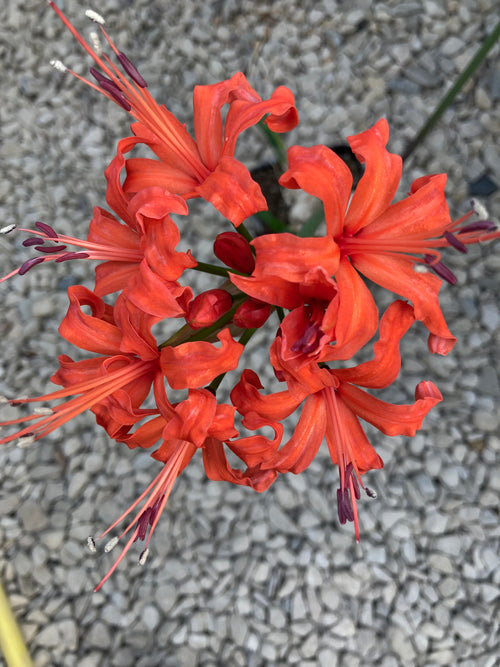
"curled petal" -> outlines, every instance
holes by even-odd
[[[395,238],[400,240],[403,248],[405,239],[409,240],[413,237],[419,238],[437,236],[441,236],[443,228],[451,221],[444,191],[446,180],[446,174],[440,174],[420,178],[412,184],[411,194],[404,199],[391,205],[375,220],[357,234],[358,239],[366,240]]]
[[[337,369],[333,371],[338,380],[372,388],[381,388],[390,385],[398,376],[401,366],[401,358],[399,350],[399,344],[402,338],[414,322],[415,318],[413,308],[407,303],[399,300],[394,302],[389,306],[380,320],[378,341],[373,346],[374,356],[372,360],[362,363],[352,368]]]
[[[236,368],[244,346],[233,340],[228,329],[224,329],[217,336],[222,345],[219,349],[210,343],[204,341],[184,343],[176,347],[166,347],[161,350],[161,364],[162,370],[170,386],[174,389],[199,388],[206,385],[219,375]]]
[[[288,151],[289,169],[281,177],[279,181],[284,187],[294,189],[300,188],[309,194],[320,199],[323,203],[328,236],[335,238],[342,234],[344,219],[352,186],[352,175],[345,162],[326,146],[318,145],[310,148],[295,146],[290,147]]]
[[[235,484],[248,486],[258,492],[264,492],[275,480],[278,474],[273,470],[262,470],[258,467],[252,468],[248,468],[244,471],[234,469],[230,467],[225,454],[223,444],[218,440],[214,438],[209,438],[206,443],[203,449],[203,460],[206,474],[209,479],[216,481],[227,481]]]
[[[260,416],[273,422],[277,422],[281,421],[290,415],[304,399],[305,395],[299,398],[294,397],[287,391],[280,392],[266,396],[260,394],[259,389],[263,389],[256,372],[247,369],[242,372],[240,380],[233,389],[231,393],[231,400],[241,414],[245,415],[251,412],[255,412]]]
[[[288,442],[277,451],[275,455],[263,462],[261,468],[266,469],[272,469],[282,473],[291,472],[297,474],[306,469],[314,459],[324,437],[326,426],[326,417],[325,404],[320,392],[309,396],[305,402],[299,420],[292,436]]]
[[[431,351],[445,355],[449,353],[456,343],[456,339],[450,332],[446,323],[439,304],[438,295],[442,282],[438,277],[429,273],[416,273],[413,262],[404,258],[375,255],[356,254],[351,259],[355,268],[368,278],[379,285],[411,301],[413,306],[416,319],[423,322],[430,333],[428,345]]]
[[[259,211],[267,210],[267,203],[258,184],[252,178],[247,168],[233,157],[222,156],[214,170],[195,190],[196,194],[212,204],[220,213],[231,221],[237,228],[245,219]]]
[[[417,385],[416,395],[417,399],[414,404],[406,405],[394,405],[373,397],[362,390],[347,383],[341,383],[337,391],[342,400],[352,411],[364,420],[369,422],[385,434],[390,436],[399,435],[413,436],[420,427],[424,418],[433,407],[442,400],[442,396],[437,387],[431,381]]]
[[[378,311],[374,300],[369,289],[347,258],[342,258],[335,276],[339,294],[338,310],[335,309],[337,319],[335,328],[336,344],[325,349],[322,358],[326,360],[343,360],[351,358],[356,352],[372,338],[378,328]],[[328,325],[328,318],[326,317],[323,327]]]
[[[72,286],[67,289],[70,303],[67,313],[58,329],[60,335],[74,345],[83,349],[103,355],[113,355],[119,353],[122,336],[120,329],[115,325],[113,318],[113,309],[94,293],[82,286]],[[93,315],[88,315],[81,310],[81,306],[90,306]]]
[[[372,222],[387,209],[395,195],[401,178],[402,166],[402,161],[401,157],[388,152],[385,147],[389,137],[389,129],[386,119],[380,119],[373,127],[359,134],[348,137],[349,144],[358,159],[366,164],[365,171],[352,197],[345,221],[344,233],[353,234]]]

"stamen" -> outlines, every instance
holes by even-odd
[[[119,52],[117,57],[126,73],[130,76],[137,85],[142,88],[146,88],[148,85],[135,66],[123,52]]]
[[[457,232],[458,234],[477,231],[494,231],[497,229],[496,225],[492,221],[484,220],[478,220],[480,221],[473,222],[463,227]]]
[[[56,246],[50,246],[44,247],[46,246],[35,246],[35,250],[37,250],[42,253],[51,254],[66,250],[67,246],[66,245]]]
[[[91,9],[87,9],[85,12],[85,16],[96,23],[100,25],[104,25],[105,24],[105,20],[104,19],[100,14],[95,11]]]
[[[107,542],[104,548],[104,552],[108,553],[117,545],[119,541],[119,537],[114,537]]]
[[[132,108],[132,107],[118,86],[112,81],[103,75],[94,68],[90,66],[89,70],[90,74],[97,80],[101,88],[110,94],[119,105],[129,112]]]
[[[19,268],[18,275],[22,275],[21,276],[25,274],[34,266],[45,261],[45,258],[41,257],[35,257],[37,258],[32,258],[23,263],[21,267]]]
[[[87,539],[87,545],[89,549],[92,553],[96,553],[97,550],[94,538],[93,538],[89,536]]]
[[[56,60],[52,59],[54,60],[50,60],[50,65],[55,69],[60,72],[64,72],[63,73],[68,71],[67,67],[60,60]]]
[[[445,230],[444,235],[445,239],[447,240],[449,244],[460,252],[467,253],[468,251],[467,247],[450,232]]]
[[[53,228],[49,225],[45,223],[38,221],[36,223],[35,221],[35,226],[49,237],[54,239],[58,238],[58,235]]]
[[[82,259],[90,257],[91,256],[87,253],[83,252],[68,252],[62,256],[55,259],[55,262],[58,263],[74,259]]]
[[[29,237],[22,242],[22,246],[27,247],[33,246],[35,245],[44,243],[45,242],[38,237]]]
[[[147,558],[149,554],[149,548],[146,548],[140,555],[138,562],[142,567],[146,562]]]
[[[481,218],[488,218],[488,212],[486,208],[480,201],[476,199],[472,199],[470,203],[471,203],[471,206],[476,214]]]
[[[0,395],[0,404],[3,404],[10,403],[10,400],[5,397],[6,396]]]
[[[9,224],[11,225],[4,226],[4,227],[0,229],[0,234],[6,235],[13,231],[16,227],[16,225],[14,224]]]
[[[377,492],[374,490],[370,488],[365,486],[364,489],[367,496],[373,499],[376,499],[377,497]]]
[[[440,261],[434,262],[435,258],[431,255],[425,255],[424,259],[426,263],[434,270],[437,275],[445,280],[450,284],[454,285],[457,281],[456,277],[450,269]]]

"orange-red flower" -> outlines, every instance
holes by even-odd
[[[193,101],[195,140],[166,107],[157,103],[148,92],[146,82],[126,56],[118,51],[103,27],[104,19],[94,13],[89,17],[97,22],[104,37],[114,52],[125,74],[120,71],[106,55],[100,55],[88,45],[52,0],[48,0],[49,4],[98,66],[99,71],[91,67],[91,73],[97,81],[97,85],[81,79],[124,108],[138,121],[130,126],[135,136],[119,141],[117,154],[121,157],[139,143],[146,144],[159,159],[133,158],[127,160],[127,178],[124,185],[126,192],[130,194],[151,186],[160,186],[186,198],[201,197],[210,202],[225,216],[237,225],[257,211],[267,209],[267,205],[258,185],[251,177],[247,168],[234,158],[236,140],[241,132],[257,123],[266,115],[266,125],[274,132],[287,132],[299,122],[292,93],[283,86],[278,87],[268,100],[262,100],[249,84],[241,71],[229,79],[213,85],[195,87]],[[229,107],[224,123],[220,112],[227,103]],[[61,63],[55,62],[57,68],[67,70]]]
[[[402,166],[402,158],[388,152],[385,147],[389,136],[388,123],[382,118],[371,129],[348,138],[352,150],[367,167],[348,205],[352,182],[351,173],[343,161],[324,145],[307,148],[294,146],[289,149],[289,168],[279,181],[287,188],[300,188],[322,200],[324,206],[328,239],[336,242],[340,250],[341,264],[349,259],[355,269],[374,282],[410,300],[415,310],[415,317],[424,323],[429,331],[429,350],[447,355],[457,340],[449,331],[439,305],[438,294],[442,282],[438,276],[454,283],[454,276],[441,262],[440,248],[451,246],[465,253],[467,245],[500,236],[491,223],[483,221],[462,226],[469,215],[455,222],[451,222],[444,194],[446,176],[442,174],[423,177],[413,182],[409,197],[391,205],[400,181]],[[433,268],[437,276],[425,270],[425,266]]]
[[[232,402],[246,418],[256,414],[272,423],[285,419],[304,402],[294,435],[276,453],[261,463],[262,470],[299,473],[306,469],[315,457],[323,438],[326,439],[332,461],[339,466],[340,486],[338,493],[338,509],[340,522],[354,521],[357,540],[359,535],[356,501],[359,497],[359,486],[364,487],[360,477],[371,469],[383,467],[382,461],[369,442],[359,422],[359,418],[369,422],[388,435],[414,435],[428,411],[442,399],[440,392],[432,382],[422,382],[417,385],[414,405],[393,405],[376,398],[359,387],[370,388],[383,388],[392,383],[399,373],[401,362],[398,343],[415,319],[413,310],[406,302],[396,301],[387,310],[381,319],[379,339],[374,346],[374,358],[353,368],[331,369],[319,366],[314,362],[304,365],[302,359],[283,359],[283,339],[279,334],[274,346],[273,364],[279,378],[287,381],[290,389],[270,395],[261,395],[259,391],[262,387],[256,374],[247,369],[231,394]]]
[[[159,362],[159,352],[150,339],[151,316],[142,314],[144,337],[139,345],[137,330],[122,330],[116,325],[114,309],[84,287],[74,286],[68,289],[70,304],[67,314],[60,325],[59,332],[68,341],[83,349],[101,356],[74,362],[67,354],[59,357],[59,369],[50,380],[64,388],[39,397],[10,400],[11,405],[71,398],[52,408],[43,408],[26,417],[4,422],[2,426],[29,423],[24,428],[0,440],[0,444],[19,439],[25,444],[43,437],[84,411],[89,410],[95,413],[97,422],[105,428],[110,437],[117,438],[127,432],[130,427],[156,411],[141,408],[156,374],[161,372]],[[131,346],[142,352],[141,357],[123,350]],[[88,315],[82,310],[82,306],[90,307],[92,314]]]
[[[243,471],[231,468],[224,452],[224,442],[247,461],[262,460],[257,454],[264,450],[267,455],[276,450],[282,432],[280,428],[276,428],[274,441],[269,441],[261,435],[230,441],[239,435],[234,428],[234,407],[217,403],[215,396],[206,389],[191,390],[185,400],[175,404],[170,403],[165,392],[164,379],[156,375],[154,386],[156,403],[160,414],[137,429],[135,433],[126,435],[123,440],[131,447],[151,447],[161,440],[160,446],[151,456],[162,463],[164,467],[144,492],[98,539],[102,538],[120,523],[143,501],[143,505],[121,534],[109,541],[104,550],[109,551],[116,546],[121,538],[131,531],[130,537],[117,560],[95,589],[99,589],[115,570],[135,540],[144,541],[144,548],[139,557],[139,563],[144,564],[148,554],[148,545],[177,477],[188,464],[198,449],[202,451],[205,470],[210,479],[248,486],[260,492],[268,488],[278,474],[273,470],[263,470],[258,466],[249,466]],[[95,541],[89,537],[89,545],[95,550]]]

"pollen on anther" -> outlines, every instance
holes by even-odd
[[[119,537],[114,537],[107,542],[104,548],[104,552],[108,553],[117,545],[119,541]]]
[[[486,208],[480,201],[476,199],[472,199],[470,203],[475,213],[481,218],[487,219],[489,216],[488,217],[488,212]]]
[[[145,564],[149,554],[149,548],[146,548],[146,549],[141,552],[143,553],[141,553],[138,561],[139,565],[143,566]]]
[[[364,489],[367,496],[373,499],[376,499],[377,497],[377,492],[369,487],[366,487],[365,485]]]
[[[33,410],[34,414],[40,415],[43,416],[47,416],[53,414],[53,409],[52,409],[48,407],[38,407]]]
[[[68,71],[66,66],[59,60],[51,60],[50,63],[51,66],[58,71],[62,72],[66,72]]]
[[[92,553],[96,553],[97,549],[96,548],[95,540],[91,537],[89,536],[87,539],[87,545],[89,549]]]
[[[103,17],[97,12],[91,9],[87,9],[85,12],[85,16],[96,23],[100,25],[104,25],[105,21]]]
[[[29,447],[34,442],[36,438],[33,434],[25,434],[27,435],[20,436],[17,441],[17,446],[22,449],[25,448]]]
[[[101,56],[103,52],[102,49],[101,41],[100,41],[98,33],[94,32],[91,32],[89,36],[92,47],[95,53],[99,56]]]
[[[9,224],[11,225],[4,226],[4,227],[0,229],[0,234],[4,234],[4,235],[8,234],[13,231],[16,227],[16,225],[14,224]]]

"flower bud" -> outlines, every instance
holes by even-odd
[[[245,274],[251,274],[255,266],[255,261],[249,242],[242,236],[235,232],[225,232],[217,235],[214,245],[214,255],[227,266]]]
[[[259,328],[265,323],[271,311],[270,305],[256,299],[250,298],[241,304],[237,309],[233,318],[233,323],[241,328]]]
[[[194,329],[198,329],[209,326],[215,322],[232,307],[232,297],[228,292],[222,289],[212,289],[204,292],[194,298],[190,303],[187,310],[186,320],[190,327]]]

